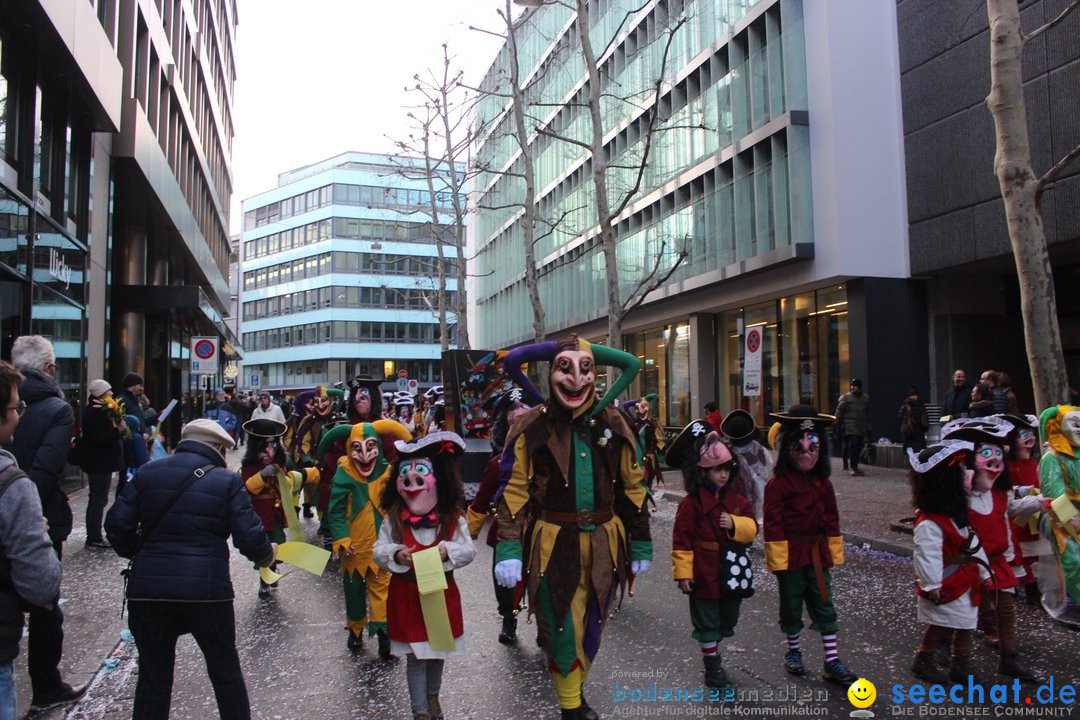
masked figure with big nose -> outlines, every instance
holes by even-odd
[[[1059,505],[1057,509],[1044,513],[1040,521],[1040,529],[1043,535],[1050,538],[1055,562],[1040,563],[1039,581],[1042,588],[1042,605],[1054,619],[1075,629],[1080,629],[1080,517],[1072,516],[1067,507]],[[1064,496],[1074,508],[1080,509],[1080,406],[1061,405],[1048,408],[1040,414],[1040,433],[1048,448],[1038,463],[1042,494],[1052,501]]]
[[[390,420],[378,420],[372,423],[363,422],[352,425],[338,425],[325,432],[317,449],[320,457],[330,453],[341,440],[345,440],[346,454],[340,458],[330,486],[330,499],[325,517],[334,552],[340,556],[344,588],[348,633],[347,648],[355,653],[361,649],[364,629],[371,635],[377,635],[380,657],[390,658],[390,645],[387,633],[387,596],[391,575],[376,564],[371,553],[385,516],[378,503],[392,467],[386,458],[380,436],[406,440],[412,439],[410,433],[400,424]]]
[[[652,547],[640,450],[624,414],[612,406],[612,400],[629,385],[640,369],[638,358],[618,350],[591,344],[574,337],[515,349],[503,361],[508,374],[538,405],[518,418],[508,433],[500,462],[501,496],[497,504],[498,525],[495,573],[498,584],[512,588],[523,583],[528,595],[530,613],[535,613],[563,718],[596,718],[595,712],[587,704],[581,691],[599,647],[604,624],[614,611],[629,575],[642,575],[651,565]],[[520,369],[524,362],[550,362],[549,397],[546,401]],[[596,400],[597,364],[618,366],[623,372],[601,400]]]

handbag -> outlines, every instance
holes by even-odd
[[[754,594],[754,577],[751,558],[748,553],[749,545],[737,543],[722,538],[723,534],[719,530],[712,516],[706,515],[708,521],[719,549],[719,556],[720,566],[718,574],[719,582],[719,591],[723,597],[736,598],[748,598]]]
[[[126,595],[127,583],[132,571],[134,563],[139,553],[157,526],[187,489],[199,478],[203,477],[206,473],[217,466],[214,462],[195,469],[179,487],[174,494],[155,516],[145,523],[141,523],[137,533],[136,547],[128,564],[121,572],[123,584],[121,618],[126,607]]]

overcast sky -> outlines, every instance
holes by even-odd
[[[277,174],[346,151],[393,152],[389,136],[400,135],[407,122],[405,105],[416,104],[404,90],[415,74],[441,67],[444,41],[472,84],[477,83],[493,60],[501,42],[497,38],[468,30],[470,25],[497,30],[501,21],[495,11],[504,4],[497,0],[351,0],[238,0],[237,67],[233,160],[234,186],[231,232],[240,232],[240,201],[276,186]]]

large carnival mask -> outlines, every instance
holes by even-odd
[[[381,445],[379,437],[357,437],[350,437],[348,449],[349,457],[360,476],[366,478],[370,478],[380,455]]]
[[[323,416],[327,415],[331,409],[331,399],[327,396],[316,395],[311,402],[312,410],[316,415]]]
[[[990,490],[996,480],[1004,470],[1004,453],[1001,446],[990,443],[979,443],[976,448],[974,477],[972,483],[972,489],[977,492],[984,492]]]
[[[552,362],[550,374],[550,383],[553,395],[559,404],[572,412],[587,406],[593,398],[596,377],[593,353],[588,351],[578,350],[566,350],[557,354]]]
[[[794,467],[804,473],[809,472],[817,465],[820,455],[821,439],[816,431],[805,431],[789,449],[789,460]]]
[[[1037,441],[1037,436],[1034,430],[1022,427],[1017,431],[1017,458],[1021,460],[1027,460],[1032,458]]]
[[[362,417],[367,417],[371,410],[372,404],[372,400],[370,390],[366,387],[360,387],[355,390],[353,397],[353,406],[357,413]]]
[[[258,454],[258,459],[261,466],[266,467],[274,463],[277,445],[277,440],[269,440]]]
[[[431,460],[427,458],[402,459],[399,467],[396,485],[398,493],[404,500],[411,514],[418,516],[426,515],[434,509],[438,499],[434,469]]]
[[[1066,413],[1061,422],[1061,430],[1062,434],[1073,448],[1080,448],[1080,411],[1071,411]]]
[[[648,400],[642,399],[636,404],[636,409],[639,419],[644,421],[648,419],[650,411],[650,404]]]

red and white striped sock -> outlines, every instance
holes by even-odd
[[[787,643],[788,651],[800,651],[800,634],[795,634],[793,635],[786,635],[786,639]]]
[[[718,654],[718,641],[711,641],[709,642],[700,642],[702,655],[710,656]]]
[[[836,636],[836,632],[832,632],[828,633],[822,633],[822,639],[825,658],[824,659],[825,663],[828,663],[838,659],[838,653]]]

